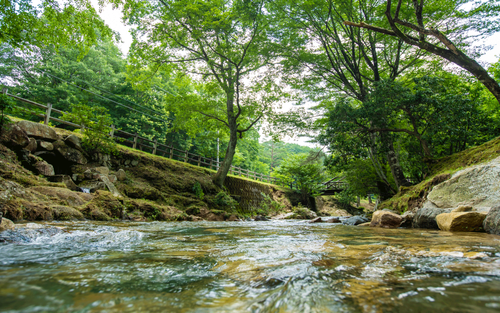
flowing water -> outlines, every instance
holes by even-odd
[[[500,312],[500,237],[479,233],[453,233],[422,230],[378,229],[328,224],[310,224],[303,221],[271,221],[267,222],[189,222],[113,223],[83,222],[39,223],[45,228],[1,233],[15,242],[0,242],[0,311],[6,312],[406,312]]]

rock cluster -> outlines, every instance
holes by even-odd
[[[63,182],[70,190],[94,192],[98,190],[109,189],[113,195],[120,197],[119,192],[113,184],[118,180],[126,179],[125,171],[119,170],[116,174],[111,174],[109,168],[111,156],[95,153],[89,158],[95,163],[89,164],[89,159],[82,147],[81,139],[74,134],[63,137],[57,134],[53,128],[43,124],[26,121],[22,121],[10,126],[4,137],[5,144],[15,151],[24,166],[36,174],[46,176],[51,182]],[[97,163],[97,167],[92,165]]]

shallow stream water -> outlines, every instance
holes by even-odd
[[[45,228],[11,234],[17,241],[0,243],[0,312],[6,312],[500,312],[500,237],[481,233],[452,233],[426,230],[378,229],[330,224],[310,224],[303,221],[270,221],[266,222],[188,222],[114,223],[84,222],[39,223]],[[53,226],[62,227],[64,231],[54,230]]]

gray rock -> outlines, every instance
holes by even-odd
[[[119,169],[116,173],[116,176],[119,181],[122,181],[126,179],[126,173],[123,169]]]
[[[100,175],[100,181],[101,179],[103,183],[104,182],[109,191],[116,197],[117,197],[121,198],[122,196],[114,185],[114,184],[109,181],[108,177],[104,175]]]
[[[500,206],[496,206],[492,208],[491,208],[486,217],[483,223],[483,227],[486,232],[491,234],[500,235]]]
[[[407,211],[400,217],[402,217],[402,221],[400,225],[400,227],[405,228],[411,228],[413,223],[413,218],[414,220],[415,213],[411,212],[412,211]]]
[[[32,138],[29,138],[29,142],[28,145],[23,149],[27,150],[32,153],[36,151],[37,149],[37,143],[36,139]]]
[[[81,145],[81,139],[75,135],[73,134],[71,135],[70,135],[64,140],[65,144],[69,146],[78,150],[83,151]]]
[[[50,164],[43,160],[40,160],[33,165],[38,173],[39,174],[46,176],[51,176],[55,175],[54,167]]]
[[[366,218],[361,216],[353,216],[342,221],[342,224],[347,225],[352,225],[350,226],[358,225],[360,224],[369,222],[369,219]]]
[[[257,215],[256,217],[255,215],[254,221],[268,221],[270,220],[266,217],[265,216]]]
[[[438,225],[436,221],[436,216],[443,213],[447,213],[451,212],[451,208],[446,209],[436,208],[431,208],[425,207],[417,210],[413,218],[412,228],[439,229]]]
[[[59,144],[55,145],[55,150],[65,159],[70,162],[83,165],[83,164],[87,164],[87,160],[80,151],[74,148],[72,148],[63,144],[62,146],[59,142]]]
[[[136,166],[140,163],[136,160],[132,160],[134,161],[131,161],[131,165],[134,166]]]
[[[105,166],[100,166],[102,167],[96,167],[92,169],[92,171],[103,175],[108,175],[109,173],[109,168]]]
[[[54,145],[52,143],[45,141],[39,141],[38,143],[39,149],[45,150],[48,151],[52,151],[54,149]]]
[[[25,147],[29,144],[30,141],[28,135],[25,130],[16,124],[17,125],[12,125],[5,135],[7,145],[8,145],[13,148],[17,149]]]
[[[108,180],[109,178],[110,182],[114,184],[117,180],[117,177],[114,175],[108,175]]]
[[[426,198],[439,208],[455,208],[461,205],[468,205],[476,207],[492,207],[500,204],[500,156],[490,162],[466,168],[453,174],[451,178],[435,186]]]
[[[29,121],[22,121],[18,123],[17,124],[24,130],[25,130],[28,136],[37,138],[44,139],[51,141],[55,141],[59,139],[59,137],[53,128],[43,124],[31,122]]]

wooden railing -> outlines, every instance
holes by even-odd
[[[157,139],[151,140],[132,133],[117,129],[112,126],[112,130],[109,135],[117,141],[131,148],[150,153],[154,155],[159,155],[171,159],[195,165],[201,167],[217,170],[222,163],[214,159],[205,157],[200,155],[194,154],[186,150],[180,150],[173,147],[173,143],[167,144],[158,143]],[[61,114],[65,114],[66,112],[53,108],[51,104],[43,105],[8,93],[8,89],[3,88],[2,93],[19,101],[41,109],[45,110],[45,114],[22,107],[17,107],[21,110],[44,119],[44,124],[48,125],[51,120],[59,123],[64,124],[81,129],[85,125],[80,125],[51,116],[54,113]],[[276,178],[236,166],[231,165],[229,173],[235,175],[255,180],[271,183],[279,183]]]

